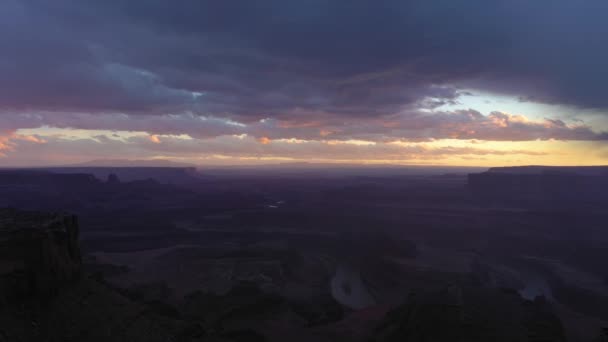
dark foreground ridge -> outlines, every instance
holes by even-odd
[[[395,306],[386,315],[378,308],[351,311],[342,309],[326,300],[318,305],[295,303],[279,295],[263,291],[253,284],[239,284],[223,295],[196,292],[174,302],[161,302],[148,295],[160,289],[125,290],[110,286],[99,275],[91,274],[81,260],[78,242],[78,225],[75,216],[1,209],[0,214],[0,280],[2,299],[0,306],[0,341],[260,341],[518,341],[564,341],[562,328],[550,305],[541,298],[531,301],[524,300],[514,291],[494,289],[478,285],[472,280],[465,280],[441,290],[412,291],[405,303]]]

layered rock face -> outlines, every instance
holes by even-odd
[[[78,241],[78,225],[76,217],[71,215],[21,211],[10,209],[0,209],[0,303],[7,303],[24,298],[36,297],[40,299],[48,299],[59,292],[62,288],[80,278],[82,270],[81,256]]]

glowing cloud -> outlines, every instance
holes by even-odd
[[[150,141],[156,144],[160,144],[161,142],[160,137],[159,139],[158,135],[150,135],[149,138]]]

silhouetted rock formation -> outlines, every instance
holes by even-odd
[[[108,175],[107,182],[109,184],[120,184],[120,181],[117,175],[113,173],[112,173]]]
[[[497,167],[489,168],[488,172],[495,173],[527,174],[571,174],[583,176],[608,176],[608,166],[540,166],[532,165],[530,166]]]
[[[20,298],[35,296],[44,299],[48,299],[59,292],[62,287],[78,279],[81,274],[81,257],[78,242],[78,227],[76,217],[70,215],[20,211],[9,209],[0,209],[0,302],[6,302]]]
[[[150,179],[154,179],[160,183],[165,184],[189,184],[196,180],[200,176],[195,167],[62,167],[60,168],[49,168],[45,170],[58,174],[68,174],[83,173],[90,174],[101,180],[109,179],[110,175],[114,174],[123,182],[130,182]]]
[[[426,341],[464,341],[471,342],[502,341],[506,342],[529,341],[548,341],[557,342],[566,341],[560,321],[552,312],[548,304],[541,300],[532,302],[524,300],[514,292],[502,291],[483,288],[464,288],[453,286],[439,292],[415,293],[410,296],[405,304],[390,312],[377,331],[376,341],[390,342],[405,341],[411,342]]]
[[[35,186],[53,187],[59,189],[73,187],[86,187],[98,184],[100,181],[90,174],[84,173],[74,173],[68,174],[54,173],[46,171],[24,170],[0,170],[0,186],[24,186],[28,187]]]
[[[557,167],[527,166],[520,167],[491,168],[486,172],[468,175],[468,186],[473,196],[480,200],[492,203],[499,203],[523,206],[540,206],[558,208],[566,206],[572,207],[596,206],[608,203],[608,193],[604,189],[608,188],[608,167]]]
[[[601,333],[600,331],[600,336],[598,337],[597,342],[608,342],[608,328],[602,328]]]

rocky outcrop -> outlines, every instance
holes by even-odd
[[[89,187],[97,185],[101,182],[91,174],[74,172],[74,173],[67,174],[54,173],[42,170],[0,170],[0,186],[31,187],[43,187],[48,188],[63,189],[71,187]]]
[[[116,174],[112,173],[108,175],[107,182],[109,184],[119,184],[121,183],[120,180]]]
[[[608,187],[608,167],[552,167],[531,166],[523,167],[491,168],[487,172],[471,174],[468,175],[468,187],[473,197],[485,203],[507,204],[528,207],[570,208],[597,207],[608,204],[608,194],[602,190]]]
[[[26,298],[49,299],[58,293],[64,287],[81,277],[81,256],[78,241],[78,225],[76,217],[71,215],[23,211],[11,209],[0,209],[0,304]]]
[[[77,173],[89,174],[100,180],[107,180],[112,173],[123,182],[129,182],[153,179],[162,184],[170,184],[179,185],[190,184],[200,176],[196,168],[192,167],[71,167],[67,168],[51,168],[47,170],[56,174],[79,174]]]
[[[491,289],[487,288],[451,286],[443,291],[412,293],[405,304],[390,312],[377,330],[375,340],[380,342],[405,341],[415,342],[420,341],[464,341],[475,342],[497,341],[512,342],[523,341],[536,342],[545,341],[560,342],[565,341],[562,325],[548,303],[541,299],[530,301],[524,300],[514,291]]]
[[[191,327],[197,324],[183,321],[165,312],[164,306],[147,304],[131,300],[103,283],[82,275],[83,269],[78,241],[78,223],[74,215],[0,209],[0,341],[78,341],[101,342],[109,341],[132,342],[180,341],[189,342],[201,341],[204,333]]]
[[[608,342],[608,328],[602,328],[599,336],[597,340],[597,342]]]

